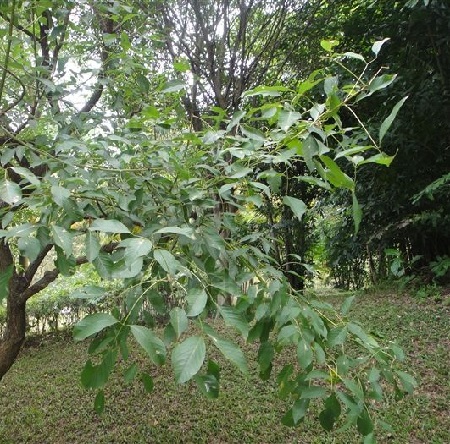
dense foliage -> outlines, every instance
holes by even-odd
[[[450,121],[446,117],[450,111],[450,9],[447,1],[427,1],[393,2],[387,1],[372,3],[362,1],[344,2],[342,13],[335,16],[331,35],[339,39],[343,47],[350,47],[364,54],[369,51],[371,36],[378,35],[389,39],[372,69],[384,71],[387,67],[397,74],[393,89],[383,91],[358,107],[359,116],[369,122],[368,127],[376,126],[390,111],[391,106],[404,97],[408,97],[392,128],[383,143],[384,150],[395,157],[390,168],[361,169],[358,173],[358,185],[357,194],[364,212],[364,221],[357,239],[351,239],[348,233],[348,210],[331,228],[335,234],[329,238],[327,249],[330,253],[329,262],[334,266],[338,264],[343,272],[334,269],[338,281],[345,287],[360,286],[365,282],[379,282],[391,276],[398,277],[398,260],[402,263],[401,269],[406,276],[444,283],[450,279],[445,263],[450,254],[449,207],[447,178],[450,164]],[[337,200],[334,196],[332,205],[337,204],[344,208],[352,204],[344,195]],[[442,263],[441,272],[437,277],[432,266],[436,262]],[[343,251],[343,245],[349,246]],[[366,279],[360,279],[366,273]]]

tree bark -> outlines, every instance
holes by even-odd
[[[20,301],[20,295],[16,295],[12,294],[8,301],[7,310],[7,322],[6,329],[0,342],[0,381],[14,363],[20,351],[22,345],[25,339],[26,325],[26,319],[25,302]]]

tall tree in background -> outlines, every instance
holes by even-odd
[[[344,224],[328,247],[333,263],[347,263],[349,268],[354,268],[355,277],[362,275],[368,260],[372,282],[385,278],[388,269],[385,249],[397,250],[409,272],[429,270],[429,264],[450,254],[449,208],[448,190],[445,178],[449,174],[450,156],[450,120],[446,117],[450,111],[450,9],[447,1],[405,2],[376,2],[362,1],[342,2],[342,9],[329,24],[329,37],[337,39],[342,46],[368,55],[372,37],[389,38],[373,68],[382,72],[388,68],[397,74],[393,90],[373,97],[357,107],[358,114],[374,122],[374,126],[384,118],[395,103],[404,97],[408,97],[395,123],[395,129],[383,141],[384,150],[396,157],[389,168],[361,169],[358,182],[360,187],[358,194],[363,206],[364,224],[357,238],[350,238],[345,226],[351,218],[351,210],[343,220]],[[347,259],[340,252],[344,244],[349,245]],[[421,192],[436,181],[436,185],[425,192]],[[349,115],[349,124],[355,122]],[[346,200],[343,207],[352,204]]]

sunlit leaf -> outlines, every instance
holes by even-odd
[[[2,180],[0,183],[0,199],[4,201],[10,205],[14,205],[19,202],[22,198],[22,191],[19,185],[11,181],[7,180]]]

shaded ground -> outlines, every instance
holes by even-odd
[[[155,373],[155,391],[148,395],[139,382],[125,385],[119,375],[106,388],[107,405],[104,415],[98,416],[92,412],[92,405],[95,393],[83,390],[79,382],[79,376],[86,357],[86,344],[75,344],[67,337],[61,336],[29,341],[17,363],[0,384],[0,443],[182,443],[355,443],[360,442],[354,430],[328,435],[321,430],[313,415],[297,429],[290,429],[279,424],[286,405],[275,397],[275,384],[259,381],[256,375],[245,379],[226,363],[222,372],[221,394],[218,400],[207,400],[199,394],[194,384],[176,386],[164,368]],[[351,314],[363,322],[368,329],[381,336],[396,339],[404,348],[407,357],[406,370],[414,374],[420,384],[414,396],[389,405],[378,416],[392,425],[393,432],[380,430],[377,442],[406,444],[423,443],[450,443],[450,417],[449,413],[450,391],[449,365],[450,357],[450,331],[449,308],[440,303],[391,294],[367,294],[358,296]]]

